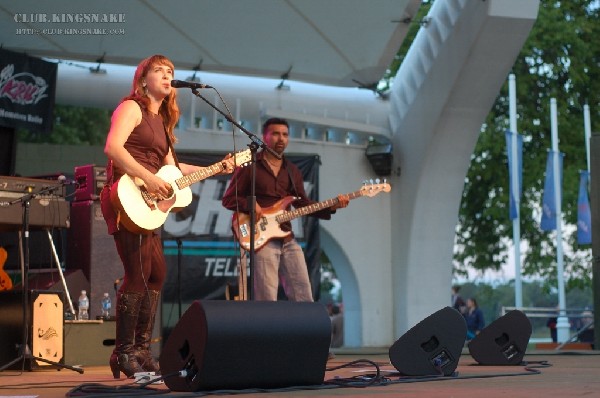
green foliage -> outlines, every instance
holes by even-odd
[[[54,117],[53,130],[51,134],[45,134],[23,130],[18,130],[18,138],[21,142],[44,143],[75,145],[103,145],[110,125],[110,113],[108,110],[92,108],[86,108],[62,105],[57,104],[54,109]]]
[[[589,103],[593,118],[598,116],[600,100],[600,41],[595,39],[600,32],[599,10],[600,6],[597,0],[583,0],[563,1],[541,0],[538,18],[524,46],[513,67],[517,85],[517,97],[518,131],[524,136],[523,155],[523,195],[521,199],[520,215],[521,241],[527,243],[521,258],[523,275],[538,276],[549,286],[556,286],[556,264],[555,233],[542,232],[539,227],[541,202],[547,152],[551,148],[550,99],[556,97],[558,112],[559,149],[564,155],[562,212],[567,227],[563,229],[565,273],[568,277],[567,289],[589,286],[591,282],[591,248],[579,247],[576,241],[576,225],[579,170],[587,169],[583,123],[583,105]],[[484,123],[479,140],[473,153],[465,184],[457,228],[454,272],[465,277],[469,269],[480,271],[500,269],[506,263],[512,240],[512,222],[508,216],[509,181],[505,139],[504,133],[509,127],[509,114],[508,83],[503,87]],[[388,83],[396,73],[417,31],[411,28],[406,39],[385,79]],[[419,20],[429,11],[432,2],[426,2],[419,10]]]
[[[564,257],[567,288],[589,286],[591,281],[591,252],[589,247],[579,247],[576,242],[577,199],[579,183],[579,171],[587,169],[587,164],[583,125],[583,105],[588,101],[592,110],[597,109],[600,101],[598,62],[600,58],[600,45],[593,39],[599,32],[598,10],[591,7],[596,1],[584,0],[565,2],[542,0],[537,21],[513,68],[517,84],[517,98],[518,130],[524,136],[523,155],[523,194],[521,205],[521,240],[527,242],[527,248],[522,257],[524,275],[540,276],[549,286],[556,286],[556,263],[555,234],[541,231],[539,227],[541,199],[543,188],[547,150],[551,148],[550,99],[556,97],[558,112],[559,149],[564,155],[562,211],[565,223],[565,253]],[[508,244],[512,239],[512,223],[508,217],[508,169],[504,133],[508,126],[508,89],[506,83],[487,118],[476,147],[466,181],[459,217],[455,258],[458,271],[464,273],[467,266],[482,271],[488,269],[499,269],[506,261]]]

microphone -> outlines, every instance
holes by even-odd
[[[56,179],[63,185],[79,185],[77,181],[73,180],[68,180],[65,175],[61,175]]]
[[[184,81],[178,80],[172,80],[171,82],[171,86],[175,88],[182,88],[199,89],[203,89],[207,88],[208,89],[213,88],[212,86],[204,84],[193,82]]]

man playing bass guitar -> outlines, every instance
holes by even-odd
[[[294,237],[293,232],[283,238],[277,237],[269,240],[256,251],[253,273],[253,299],[265,301],[276,301],[278,288],[280,280],[287,297],[291,301],[313,301],[312,293],[304,253]],[[280,160],[265,150],[257,154],[256,173],[256,220],[260,220],[264,209],[271,207],[284,198],[291,196],[298,198],[291,203],[297,208],[315,204],[306,195],[300,170],[283,156],[289,140],[289,125],[285,119],[271,118],[264,123],[262,128],[263,140],[270,149],[282,156]],[[247,198],[251,191],[251,168],[236,169],[222,200],[223,206],[230,210],[248,213],[249,209]],[[322,219],[329,219],[338,208],[347,207],[349,200],[348,195],[339,195],[332,206],[311,214]],[[282,230],[291,232],[291,223],[285,222],[280,225]]]

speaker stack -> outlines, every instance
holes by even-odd
[[[160,356],[161,374],[170,376],[165,378],[165,383],[172,391],[187,391],[258,388],[277,388],[307,385],[318,385],[323,383],[331,335],[331,323],[325,307],[318,303],[280,301],[276,302],[250,301],[206,301],[194,301],[174,328],[164,346]],[[181,376],[172,375],[185,370]]]
[[[71,226],[68,232],[67,266],[71,269],[80,269],[89,282],[90,288],[87,293],[90,300],[90,319],[94,319],[101,314],[101,301],[104,293],[108,292],[114,298],[115,281],[123,276],[123,269],[112,236],[108,234],[106,224],[102,215],[99,199],[99,194],[106,178],[102,168],[91,165],[75,167],[75,179],[78,184],[71,207]],[[74,296],[75,300],[79,294]]]

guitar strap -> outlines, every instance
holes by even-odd
[[[167,131],[167,129],[165,125],[164,127],[165,133],[168,144],[174,159],[177,168],[181,170],[180,167],[178,159],[171,140]]]

